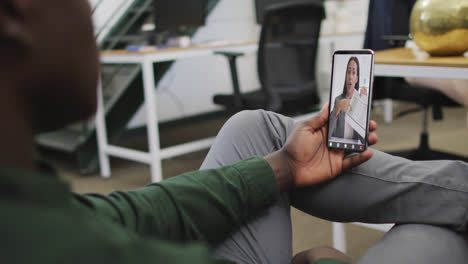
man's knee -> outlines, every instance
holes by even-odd
[[[255,134],[276,140],[284,140],[288,135],[294,124],[294,120],[290,118],[273,112],[262,110],[245,110],[237,113],[229,119],[224,128],[232,131],[236,131],[240,134],[256,135]]]
[[[268,112],[267,112],[263,110],[244,110],[235,114],[231,117],[229,119],[226,124],[237,126],[247,127],[251,127],[254,125],[258,124],[264,120],[264,115],[268,115]]]
[[[414,224],[396,225],[391,231],[390,231],[360,259],[358,263],[363,264],[384,263],[414,263],[416,264],[423,263],[427,264],[432,263],[441,263],[464,264],[468,258],[468,242],[463,235],[442,227]]]

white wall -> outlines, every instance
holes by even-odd
[[[120,18],[130,7],[135,0],[88,0],[93,8],[93,20],[95,31],[97,38],[97,42],[100,43],[107,35],[110,31],[113,26]]]
[[[359,49],[363,47],[364,39],[364,34],[367,23],[367,17],[369,0],[343,0],[339,1],[326,1],[325,4],[327,15],[326,19],[322,23],[321,33],[325,35],[339,35],[353,33],[354,36],[330,43],[324,43],[318,47],[317,76],[322,99],[325,103],[329,98],[330,77],[331,69],[332,55],[335,50],[346,49]]]
[[[228,93],[232,92],[231,81],[228,63],[224,57],[214,55],[201,58],[196,58],[176,61],[157,87],[157,108],[159,120],[164,121],[209,112],[220,108],[212,103],[212,96],[217,93]],[[193,42],[197,43],[211,41],[229,40],[238,41],[258,40],[259,28],[255,21],[255,7],[254,0],[221,0],[207,19],[206,26],[200,29],[194,37]],[[323,24],[322,28],[323,34],[339,34],[347,32],[359,32],[364,33],[367,17],[367,10],[368,0],[326,1],[327,17]],[[329,77],[331,66],[331,55],[335,49],[354,49],[361,48],[363,43],[363,37],[334,42],[329,44],[320,45],[317,66],[317,75],[322,98],[328,100]],[[245,91],[257,88],[259,84],[256,69],[256,54],[251,54],[238,59],[238,66],[241,89]],[[140,109],[130,123],[128,127],[137,127],[145,124],[145,112]]]

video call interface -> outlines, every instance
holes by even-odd
[[[363,151],[366,145],[367,123],[369,98],[370,92],[371,72],[372,58],[372,54],[335,54],[333,68],[331,87],[330,108],[328,143],[330,147],[353,151]]]

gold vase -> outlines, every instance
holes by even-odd
[[[440,56],[461,55],[468,50],[468,0],[418,0],[413,8],[410,19],[410,27],[411,35],[418,47],[433,56]]]

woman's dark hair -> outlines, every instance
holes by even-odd
[[[347,95],[347,90],[346,83],[347,79],[346,77],[348,72],[348,68],[351,61],[353,61],[356,63],[357,67],[357,75],[358,79],[355,85],[355,90],[359,90],[360,72],[360,68],[358,58],[353,56],[353,57],[350,58],[347,64],[346,70],[345,81],[343,90],[342,94],[345,98]]]

